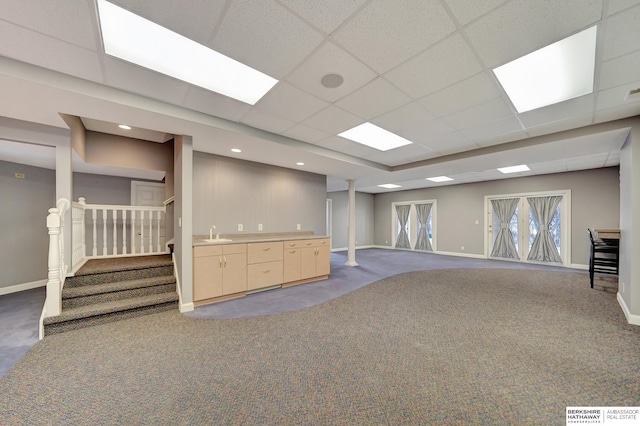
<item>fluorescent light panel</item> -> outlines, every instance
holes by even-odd
[[[337,135],[353,141],[376,149],[381,151],[385,151],[407,145],[412,143],[412,142],[393,133],[379,127],[371,123],[367,122],[345,131]]]
[[[530,170],[528,166],[526,165],[517,165],[515,166],[511,166],[507,167],[499,168],[497,170],[505,174],[512,173],[528,171]]]
[[[519,113],[528,111],[567,100],[593,92],[597,25],[588,29],[538,50],[497,68],[493,71]]]
[[[201,87],[252,105],[267,93],[279,81],[267,75],[226,56],[104,0],[98,0],[99,17],[105,53],[135,64]]]
[[[392,184],[382,184],[377,186],[380,187],[390,189],[398,188],[402,187],[400,185]]]
[[[453,179],[449,177],[445,176],[440,176],[436,177],[426,178],[426,180],[439,183],[440,182],[452,181]]]

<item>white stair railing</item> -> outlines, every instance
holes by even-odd
[[[62,198],[57,201],[56,207],[49,209],[49,214],[46,221],[49,237],[48,274],[46,297],[45,306],[46,316],[56,316],[61,314],[61,294],[67,271],[67,267],[64,262],[64,216],[69,207],[70,203],[67,199]]]

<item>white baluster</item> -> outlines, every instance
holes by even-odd
[[[97,256],[97,210],[92,208],[93,233],[93,256]]]
[[[126,241],[126,226],[127,222],[126,217],[126,210],[122,210],[123,225],[122,229],[123,241],[122,250],[122,254],[127,254]]]
[[[113,222],[113,253],[111,254],[116,255],[117,253],[117,210],[112,210]]]
[[[81,239],[82,248],[81,249],[81,259],[84,259],[86,255],[86,240],[85,217],[85,211],[86,199],[83,197],[79,197],[79,202],[82,206],[80,227]]]
[[[160,232],[161,220],[161,213],[159,210],[157,213],[157,252],[161,252]]]
[[[153,251],[152,240],[153,232],[152,234],[153,218],[153,211],[149,211],[149,252],[152,253]]]
[[[140,229],[140,253],[144,253],[144,210],[143,210],[141,211],[140,212],[141,216]]]
[[[105,256],[108,254],[107,249],[107,211],[106,209],[102,209],[103,229],[103,235],[102,233],[103,239],[103,248],[102,255]]]
[[[131,253],[134,254],[136,253],[135,244],[135,232],[136,228],[135,224],[136,216],[136,211],[132,209],[131,214]]]

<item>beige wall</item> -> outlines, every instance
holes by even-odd
[[[466,254],[485,255],[484,234],[485,196],[517,193],[538,192],[558,190],[571,190],[571,243],[572,249],[571,264],[588,265],[589,248],[586,233],[588,227],[618,228],[620,215],[619,167],[607,168],[500,180],[380,194],[375,196],[375,244],[382,246],[391,245],[391,206],[392,202],[437,199],[437,231],[438,251]],[[463,252],[461,246],[466,247]]]

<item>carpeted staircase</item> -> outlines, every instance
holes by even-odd
[[[172,260],[169,255],[156,255],[125,258],[103,259],[90,260],[72,277],[67,278],[62,293],[62,310],[61,315],[44,319],[45,336],[66,331],[178,308],[178,298]]]

